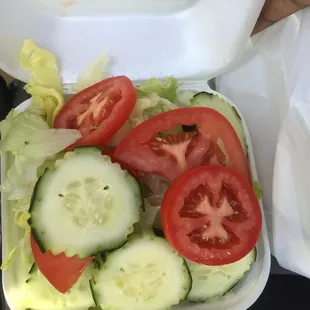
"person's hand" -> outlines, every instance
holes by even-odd
[[[259,18],[253,31],[253,35],[261,31],[270,26],[276,22],[302,9],[310,5],[310,0],[266,0],[265,4]]]

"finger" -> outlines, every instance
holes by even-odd
[[[256,34],[256,33],[260,32],[280,20],[310,5],[310,0],[266,0],[266,1],[259,18],[253,31],[252,35]]]

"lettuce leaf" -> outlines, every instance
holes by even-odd
[[[28,210],[30,204],[31,196],[27,199],[14,202],[14,206],[13,210],[14,214],[14,221],[16,225],[25,230],[24,237],[19,240],[18,244],[14,247],[12,249],[4,258],[2,263],[0,269],[3,270],[7,269],[13,258],[19,249],[21,252],[21,257],[27,264],[29,268],[33,262],[33,258],[30,245],[30,227],[27,221],[30,217]],[[27,210],[22,211],[26,206]]]
[[[191,102],[191,100],[195,94],[195,92],[190,91],[186,91],[179,89],[177,89],[176,99],[175,102],[177,106],[182,107],[188,107],[192,105]]]
[[[29,81],[29,85],[40,85],[55,89],[58,93],[62,94],[62,84],[61,79],[58,73],[58,70],[56,58],[53,54],[46,50],[40,48],[31,40],[25,40],[20,53],[20,64],[21,68],[27,71],[31,72],[32,77]]]
[[[254,192],[258,200],[262,199],[264,192],[263,188],[261,187],[259,182],[257,181],[253,181],[252,184]]]
[[[23,239],[22,239],[9,253],[3,260],[0,268],[2,270],[6,270],[10,264],[17,251],[22,245]]]
[[[63,150],[81,137],[79,130],[59,129],[50,129],[43,117],[44,113],[38,109],[29,109],[31,110],[19,113],[14,112],[10,112],[7,118],[0,123],[0,132],[1,136],[0,147],[0,154],[4,154],[8,152],[13,154],[14,158],[13,162],[7,172],[6,178],[0,188],[5,195],[6,199],[11,200],[22,199],[32,195],[33,189],[38,178],[38,169],[44,162]]]
[[[53,126],[53,122],[56,116],[63,106],[64,104],[64,97],[58,92],[55,89],[40,85],[34,85],[32,86],[28,84],[24,88],[26,92],[32,96],[32,107],[40,109],[44,111],[46,118],[47,124],[51,127]]]
[[[24,88],[26,92],[32,96],[33,102],[33,106],[41,109],[45,112],[48,125],[52,126],[55,117],[64,104],[62,81],[58,73],[58,69],[55,56],[49,52],[36,46],[32,40],[25,40],[20,53],[20,62],[21,68],[31,73],[31,77],[28,83]]]
[[[50,129],[47,123],[42,116],[45,113],[40,113],[39,109],[35,110],[31,109],[28,111],[22,112],[14,116],[10,113],[8,118],[3,121],[5,125],[0,125],[1,134],[0,149],[0,154],[7,152],[11,152],[18,160],[25,161],[32,159],[44,159],[50,156],[52,156],[61,151],[73,143],[81,137],[79,130],[69,129]],[[9,132],[6,128],[10,128]],[[5,130],[2,132],[2,127]]]
[[[30,227],[28,223],[28,219],[30,218],[30,213],[27,211],[16,211],[14,214],[14,220],[15,224],[19,226],[20,228],[25,229],[30,231]],[[29,204],[30,206],[30,201]]]
[[[25,231],[24,237],[20,239],[17,245],[8,253],[4,259],[0,269],[4,270],[7,269],[18,250],[20,250],[22,260],[28,265],[28,270],[33,263],[33,257],[31,248],[29,240],[30,240],[30,227],[27,220],[31,217],[28,211],[30,206],[32,194],[32,190],[28,190],[29,196],[23,198],[10,201],[10,206],[14,214],[14,223],[22,229],[26,230]],[[44,172],[48,168],[53,168],[57,160],[63,157],[63,153],[59,153],[54,156],[44,161],[44,163],[36,170],[37,176],[32,179],[33,181],[38,179]],[[27,179],[23,174],[18,182],[24,182],[21,180]],[[32,187],[34,186],[32,183]]]
[[[132,113],[129,118],[124,124],[113,136],[105,145],[112,147],[116,147],[129,131],[151,117],[164,112],[172,110],[177,108],[177,106],[166,99],[160,97],[154,93],[150,95],[142,98],[137,98],[136,104]]]
[[[44,159],[38,159],[22,161],[15,159],[13,163],[7,172],[6,177],[0,187],[1,192],[4,193],[7,200],[17,200],[22,199],[28,196],[31,196],[35,185],[37,181],[37,170],[39,166],[43,163]]]
[[[138,98],[136,104],[132,113],[129,119],[129,121],[131,124],[132,128],[134,128],[145,120],[151,117],[164,112],[170,111],[170,110],[178,108],[177,106],[168,100],[164,98],[162,98],[158,95],[154,93],[142,98]]]
[[[163,83],[159,80],[155,78],[152,78],[142,83],[138,86],[136,88],[138,97],[140,98],[152,94],[156,94],[160,97],[168,100],[172,102],[174,102],[176,98],[177,92],[177,88],[179,87],[177,79],[176,79],[172,77],[167,77],[165,83]]]
[[[65,152],[60,152],[56,154],[55,155],[48,158],[44,161],[42,165],[38,167],[37,172],[37,174],[38,178],[42,176],[45,173],[46,169],[52,169],[55,167],[55,163],[60,159],[63,159]]]
[[[13,258],[19,249],[21,253],[21,258],[22,258],[24,262],[26,262],[28,269],[32,265],[34,261],[31,249],[30,242],[30,226],[29,228],[25,230],[25,234],[24,237],[19,240],[18,244],[14,247],[13,248],[3,260],[0,269],[2,270],[6,270],[9,266]]]
[[[1,140],[2,140],[6,139],[9,134],[10,133],[12,129],[13,121],[18,114],[19,112],[15,111],[17,110],[12,109],[7,116],[6,119],[2,120],[0,123],[0,128]]]
[[[77,83],[72,87],[75,92],[79,92],[90,86],[99,82],[104,78],[104,75],[107,70],[107,67],[109,63],[109,59],[107,55],[106,54],[102,54],[91,61],[87,67],[87,68],[82,71],[78,77]]]

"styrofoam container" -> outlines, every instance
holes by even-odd
[[[212,92],[207,85],[206,81],[228,70],[244,48],[265,0],[97,0],[0,0],[0,68],[22,81],[27,81],[28,75],[20,69],[19,53],[24,39],[33,39],[37,45],[54,53],[59,61],[61,74],[65,90],[70,90],[78,75],[92,59],[104,52],[111,58],[110,75],[126,75],[136,82],[152,77],[163,78],[168,75],[173,75],[183,82],[183,89]],[[241,282],[226,296],[205,304],[195,304],[183,303],[174,309],[193,310],[227,310],[231,309],[246,310],[259,297],[265,286],[270,272],[270,253],[265,223],[263,220],[262,232],[257,247],[257,260]],[[17,254],[11,266],[3,274],[3,287],[5,296],[11,310],[21,310],[14,306],[20,288],[19,284],[24,272],[20,258]],[[6,256],[22,235],[22,231],[13,223],[13,215],[9,205],[2,197],[2,227],[3,257]],[[257,179],[254,157],[248,130],[243,118],[242,119],[248,145],[249,159],[253,178]],[[10,158],[2,158],[2,181]],[[24,111],[31,101],[26,101],[17,108]]]
[[[269,276],[270,268],[270,250],[265,222],[264,219],[261,234],[257,246],[257,258],[251,269],[239,283],[226,295],[219,299],[206,303],[200,304],[182,303],[173,309],[186,310],[228,310],[233,309],[246,310],[255,302],[262,292]],[[8,270],[3,272],[3,284],[4,294],[11,310],[25,310],[15,306],[18,300],[21,279],[24,277],[20,258],[17,254],[13,262]],[[11,249],[18,241],[22,237],[22,233],[18,227],[13,223],[13,214],[4,198],[2,196],[2,207],[3,253],[3,257],[7,255]],[[257,174],[252,146],[249,133],[245,121],[237,107],[233,103],[220,94],[218,95],[235,107],[241,117],[248,147],[249,161],[251,170],[252,178],[257,181]],[[192,90],[196,92],[205,91],[219,94],[216,92],[211,90],[206,83],[184,83],[181,89],[188,90]],[[2,181],[5,174],[9,158],[2,158]],[[32,101],[28,100],[18,107],[20,111],[25,110]],[[260,202],[262,213],[263,211],[262,201]],[[71,310],[80,310],[77,307]]]
[[[39,45],[55,54],[59,60],[64,84],[74,83],[78,74],[93,58],[105,52],[111,57],[110,74],[115,75],[124,74],[135,80],[142,80],[152,77],[163,78],[169,74],[184,80],[207,80],[228,69],[232,63],[244,48],[265,0],[112,0],[0,0],[0,68],[24,82],[28,76],[19,67],[19,53],[24,39],[31,39]]]

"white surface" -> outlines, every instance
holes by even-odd
[[[234,288],[231,293],[218,300],[205,304],[190,304],[184,303],[174,308],[181,310],[228,310],[232,309],[245,310],[256,301],[262,292],[266,284],[269,275],[270,267],[270,251],[265,222],[263,219],[263,225],[261,235],[257,245],[257,260],[241,282]],[[3,255],[5,256],[20,237],[20,233],[16,225],[12,225],[12,215],[7,205],[7,201],[2,200],[3,236]],[[18,283],[19,275],[11,270],[17,270],[16,266],[12,265],[8,272],[3,272],[3,281],[4,291],[8,304],[12,306],[12,302],[14,299],[14,294],[18,294]],[[247,127],[242,117],[242,120],[248,145],[249,158],[250,162],[251,172],[254,180],[257,180],[257,175],[252,147]],[[188,83],[183,85],[183,89],[190,89],[190,90],[214,92],[210,90],[206,83],[202,83],[196,84]],[[22,104],[19,108],[24,110],[30,104],[29,100]],[[5,171],[4,161],[2,163],[2,171]],[[23,310],[11,307],[11,310]],[[228,99],[222,96],[222,97],[233,105]],[[14,263],[19,264],[18,258]]]
[[[283,267],[310,278],[310,210],[309,206],[310,196],[310,163],[309,159],[310,149],[310,65],[309,61],[310,49],[310,9],[304,15],[300,25],[300,31],[301,35],[298,47],[298,51],[296,60],[294,82],[289,109],[281,130],[277,147],[275,163],[274,176],[273,211],[273,236],[274,252],[279,262]]]
[[[309,58],[310,52],[310,10],[307,9],[290,17],[254,38],[247,51],[243,65],[231,72],[217,79],[217,89],[236,102],[249,125],[254,150],[261,183],[265,190],[264,205],[272,252],[282,267],[306,276],[310,278],[310,211],[309,207],[310,195],[310,166],[309,162],[310,146],[310,68]]]
[[[27,77],[19,68],[19,52],[24,39],[32,39],[40,46],[54,53],[59,60],[64,84],[70,84],[76,81],[78,73],[95,57],[105,52],[111,57],[111,75],[124,74],[135,80],[141,80],[151,77],[162,78],[170,74],[181,79],[209,79],[229,68],[230,64],[244,48],[263,4],[264,0],[120,0],[114,1],[102,0],[0,0],[0,68],[13,76],[25,81]]]

